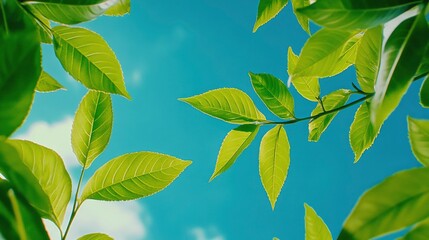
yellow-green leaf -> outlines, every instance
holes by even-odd
[[[110,93],[119,94],[128,98],[130,97],[125,87],[124,79],[120,64],[112,50],[101,36],[89,30],[82,28],[73,28],[65,26],[57,26],[53,28],[54,34],[54,43],[55,53],[64,68],[70,75],[90,89]]]
[[[429,108],[429,74],[424,81],[421,87],[419,95],[420,97],[420,103],[422,107]]]
[[[314,209],[312,207],[305,203],[304,205],[305,209],[305,240],[332,240],[332,236],[328,228],[320,216],[318,216]]]
[[[411,148],[415,156],[419,162],[426,166],[429,166],[429,120],[421,120],[408,117],[408,129]]]
[[[109,141],[111,133],[113,121],[113,116],[112,105],[110,95],[99,92],[89,91],[85,97],[82,100],[77,110],[73,124],[71,137],[73,150],[79,162],[84,168],[88,168],[92,163],[106,147]]]
[[[202,94],[191,97],[178,99],[189,104],[195,108],[208,115],[225,121],[230,123],[239,124],[244,124],[248,123],[261,122],[266,120],[265,116],[258,110],[249,96],[241,90],[233,88],[224,88],[220,89],[212,90]]]
[[[242,125],[230,131],[226,136],[223,141],[218,155],[215,169],[213,174],[210,179],[211,181],[216,177],[231,167],[234,163],[240,154],[249,146],[256,136],[259,129],[259,125]]]
[[[311,4],[309,0],[291,0],[293,11],[296,17],[299,24],[300,24],[304,31],[305,31],[309,34],[310,34],[309,21],[308,17],[297,11],[297,9],[305,7]]]
[[[308,141],[318,141],[321,135],[326,129],[329,125],[338,112],[333,110],[338,108],[344,105],[348,100],[352,91],[344,89],[340,89],[333,92],[322,98],[323,107],[319,102],[316,108],[312,111],[311,116],[316,116],[324,113],[324,109],[327,113],[328,112],[332,111],[334,112],[329,113],[321,116],[315,119],[309,123],[309,134]]]
[[[317,102],[319,100],[317,100],[320,95],[320,86],[319,81],[317,77],[292,77],[293,69],[295,68],[296,64],[298,61],[298,56],[294,54],[291,47],[289,47],[288,50],[288,74],[290,75],[290,79],[289,79],[300,95],[309,100]]]
[[[268,22],[272,19],[285,7],[288,2],[288,0],[260,0],[259,3],[258,8],[258,12],[255,24],[254,25],[253,32],[256,32],[258,28]]]
[[[130,11],[131,6],[130,5],[130,0],[119,0],[117,3],[108,9],[107,10],[104,14],[106,15],[113,16],[121,16],[129,13]]]
[[[277,125],[266,133],[262,139],[260,147],[259,160],[259,172],[263,186],[267,194],[273,210],[274,209],[278,197],[286,179],[290,163],[290,145],[285,131],[282,125]]]
[[[422,221],[414,226],[406,235],[398,239],[399,240],[427,240],[427,239],[429,235],[429,218],[426,218],[428,219]]]
[[[250,72],[249,75],[250,76],[252,85],[255,91],[260,98],[268,108],[272,112],[279,117],[285,119],[294,118],[294,100],[288,89],[284,83],[279,79],[269,74],[254,74]]]
[[[191,161],[184,161],[174,157],[162,154],[149,152],[138,152],[120,156],[110,161],[97,170],[94,175],[90,178],[83,191],[80,200],[82,202],[87,199],[104,200],[108,201],[131,200],[152,195],[162,190],[175,180],[185,168],[191,164]]]
[[[92,234],[88,234],[78,238],[78,240],[113,240],[113,238],[106,234],[100,233],[90,233]]]
[[[36,91],[41,92],[51,92],[63,89],[65,89],[63,85],[62,85],[57,81],[50,75],[44,71],[42,71],[36,86]]]

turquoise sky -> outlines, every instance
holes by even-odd
[[[195,95],[215,88],[233,87],[242,89],[252,97],[260,110],[270,119],[275,119],[253,92],[247,72],[270,73],[287,82],[286,63],[287,49],[290,45],[297,54],[308,37],[294,18],[290,5],[275,19],[252,34],[258,0],[235,1],[217,0],[158,1],[154,0],[140,1],[134,0],[131,14],[121,18],[104,17],[82,25],[102,35],[115,52],[122,65],[127,87],[133,99],[129,101],[119,96],[113,96],[114,124],[111,140],[107,149],[94,164],[89,173],[110,159],[124,153],[140,151],[157,151],[194,162],[172,185],[159,194],[137,201],[141,208],[138,215],[147,232],[124,236],[137,239],[168,240],[172,239],[223,240],[245,239],[249,240],[270,239],[275,236],[283,240],[304,239],[304,201],[312,206],[328,225],[333,235],[337,236],[345,219],[361,193],[391,174],[402,169],[419,166],[411,152],[407,136],[406,117],[429,118],[428,112],[423,110],[418,103],[419,81],[413,85],[398,108],[387,121],[373,147],[365,153],[359,163],[353,165],[353,154],[349,146],[348,133],[357,106],[340,112],[317,144],[307,142],[308,131],[306,122],[286,126],[291,146],[291,164],[288,177],[273,212],[259,178],[258,167],[258,152],[260,140],[269,127],[262,128],[252,145],[240,156],[234,166],[212,182],[208,182],[213,170],[220,145],[225,135],[233,126],[202,114],[176,99]],[[85,88],[69,78],[55,58],[51,46],[45,46],[43,62],[46,70],[67,87],[67,91],[45,94],[37,94],[33,108],[28,119],[18,134],[29,135],[35,123],[47,122],[46,135],[53,133],[48,128],[73,116],[81,97],[86,93]],[[337,88],[351,88],[351,83],[356,81],[354,68],[349,70],[337,77],[320,81],[324,95]],[[291,88],[295,100],[296,112],[299,117],[308,116],[315,104],[306,101]],[[107,221],[123,221],[112,214]],[[67,142],[70,137],[63,134],[63,141]],[[71,167],[75,176],[79,168]]]

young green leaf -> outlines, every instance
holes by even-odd
[[[92,163],[103,151],[106,147],[109,141],[112,129],[113,117],[112,105],[110,95],[99,92],[89,91],[82,100],[79,106],[74,119],[71,136],[73,150],[79,162],[84,168],[88,168]]]
[[[105,11],[118,2],[118,0],[34,0],[30,1],[24,1],[21,3],[25,6],[29,7],[31,11],[38,13],[49,19],[60,23],[69,24],[75,24],[91,20],[103,14]]]
[[[52,33],[48,30],[51,28],[50,21],[46,18],[40,14],[36,12],[33,12],[34,16],[36,16],[35,20],[36,20],[38,30],[39,34],[40,40],[42,43],[51,44],[53,43],[52,38]]]
[[[184,161],[174,157],[162,154],[149,152],[139,152],[137,153],[125,154],[110,161],[97,170],[94,175],[90,178],[83,191],[80,200],[81,203],[87,199],[104,200],[109,201],[130,200],[149,196],[158,192],[164,189],[178,177],[183,170],[191,164],[191,161]]]
[[[425,207],[429,204],[429,168],[418,168],[404,171],[395,174],[389,177],[379,184],[364,193],[345,222],[342,230],[338,239],[341,240],[368,239],[401,229],[421,221],[429,216],[429,208]]]
[[[71,179],[65,168],[63,161],[59,155],[52,150],[29,141],[19,140],[9,140],[8,143],[15,148],[23,162],[31,172],[37,180],[44,193],[48,196],[53,214],[54,215],[49,218],[60,227],[65,214],[66,208],[71,196]]]
[[[374,128],[371,122],[370,117],[369,107],[370,107],[368,102],[364,102],[358,109],[354,117],[354,120],[350,127],[349,139],[351,147],[354,153],[355,157],[355,163],[359,160],[365,150],[372,146],[373,143],[379,132],[380,128]]]
[[[362,0],[358,1],[350,0],[317,0],[316,3],[304,8],[297,10],[318,24],[328,28],[343,29],[368,29],[382,24],[392,19],[421,2],[420,0],[380,0],[376,1],[370,0]]]
[[[352,91],[344,89],[340,89],[333,92],[322,98],[323,107],[320,102],[312,112],[310,116],[316,116],[325,112],[326,111],[331,111],[340,107],[344,105],[348,100]],[[309,124],[309,135],[308,140],[317,142],[320,138],[321,134],[324,132],[338,112],[339,111],[334,111],[334,112],[324,115],[313,120]]]
[[[428,42],[426,46],[426,50],[425,52],[422,60],[420,63],[419,67],[415,76],[417,78],[421,77],[425,75],[429,75],[429,44]]]
[[[414,226],[406,235],[398,239],[399,240],[427,240],[427,239],[429,235],[429,218],[425,219],[427,220],[422,221]]]
[[[288,0],[259,0],[258,11],[256,21],[254,25],[253,32],[256,32],[258,28],[268,22],[272,19],[285,7],[288,2]]]
[[[424,81],[421,87],[419,95],[420,97],[420,103],[422,107],[429,108],[429,74]]]
[[[296,17],[298,22],[301,26],[303,30],[310,34],[309,21],[308,17],[304,15],[297,11],[297,9],[305,7],[311,4],[309,0],[291,0],[293,11]]]
[[[130,0],[119,0],[117,3],[108,9],[107,10],[104,14],[106,15],[113,16],[122,16],[129,13],[130,11],[131,6],[130,5]]]
[[[290,80],[292,84],[300,94],[302,96],[308,100],[317,102],[319,100],[317,100],[320,95],[320,86],[319,81],[317,77],[292,77],[292,74],[297,62],[298,62],[298,56],[294,54],[291,47],[289,47],[288,50],[288,73],[290,76]]]
[[[260,147],[259,160],[259,171],[262,183],[270,201],[273,210],[274,210],[276,202],[286,179],[290,163],[290,145],[285,131],[282,125],[277,125],[266,133],[262,139]]]
[[[269,110],[279,117],[285,119],[294,118],[294,100],[292,96],[284,83],[279,79],[269,74],[254,74],[249,72],[250,79],[253,87],[255,91],[260,98],[268,108]]]
[[[57,81],[50,75],[44,71],[42,71],[36,86],[36,88],[35,90],[39,92],[51,92],[63,89],[65,89],[63,85],[62,85]]]
[[[0,57],[0,136],[10,136],[24,121],[31,107],[34,96],[34,90],[41,72],[41,53],[38,30],[32,21],[19,5],[18,1],[0,1],[1,12],[0,31],[0,47],[1,45]]]
[[[416,158],[420,162],[425,166],[429,166],[429,120],[421,120],[408,117],[408,130],[411,148]]]
[[[305,203],[304,205],[305,209],[305,240],[332,240],[332,236],[328,228],[320,216],[318,216],[314,209],[312,207]]]
[[[297,63],[291,74],[292,77],[305,77],[303,76],[311,77],[328,77],[333,76],[347,69],[350,65],[354,63],[356,55],[356,49],[360,43],[361,34],[357,32],[329,29],[321,29],[309,38],[304,45]]]
[[[65,26],[57,26],[53,28],[54,34],[54,43],[55,53],[65,70],[71,74],[74,78],[90,89],[110,93],[119,94],[129,99],[130,97],[125,87],[124,79],[120,64],[112,50],[101,36],[89,30],[82,28],[73,28]]]
[[[41,218],[37,212],[27,201],[21,194],[17,193],[7,181],[0,179],[0,222],[1,220],[0,229],[0,238],[2,235],[6,239],[33,239],[48,240],[49,238]]]
[[[266,119],[264,115],[258,110],[249,96],[241,90],[233,88],[224,88],[220,89],[212,90],[202,94],[191,97],[178,99],[189,104],[195,108],[208,115],[225,121],[230,123],[239,124],[244,124],[265,121]]]
[[[374,28],[367,30],[363,36],[359,47],[357,53],[355,67],[356,67],[357,79],[361,88],[365,92],[370,93],[374,92],[374,86],[377,76],[379,66],[382,47],[383,31],[382,25]]]
[[[210,179],[211,181],[216,177],[231,167],[234,163],[240,154],[249,146],[256,136],[259,129],[259,125],[242,125],[232,130],[227,134],[222,143],[217,160],[215,169],[213,174]]]
[[[105,234],[101,233],[90,233],[92,234],[88,234],[78,238],[77,240],[113,240],[113,238]]]
[[[382,124],[398,105],[402,97],[406,92],[408,88],[411,84],[418,67],[423,57],[423,53],[420,49],[424,49],[429,38],[429,29],[425,18],[424,11],[416,17],[413,17],[402,22],[391,34],[386,43],[382,54],[380,68],[375,87],[375,94],[371,106],[371,120],[375,126],[381,126]]]

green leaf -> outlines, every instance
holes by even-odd
[[[211,181],[216,177],[231,167],[234,163],[240,154],[249,146],[256,136],[259,129],[259,125],[242,125],[232,130],[227,134],[222,143],[217,160],[215,169],[213,174],[210,179]]]
[[[364,151],[371,147],[381,128],[376,128],[371,124],[370,115],[369,109],[370,105],[368,102],[364,102],[358,109],[354,117],[354,120],[350,127],[350,131],[349,136],[350,144],[354,153],[355,157],[355,163],[359,160],[362,155]]]
[[[307,7],[297,10],[318,24],[328,28],[343,29],[368,29],[383,24],[399,15],[414,6],[422,2],[419,0],[409,1],[411,0],[380,0],[376,1],[370,0],[362,0],[358,1],[352,0],[317,0],[315,3]]]
[[[249,77],[250,75],[252,85],[254,89],[257,94],[268,108],[273,113],[281,118],[285,119],[294,118],[294,100],[292,96],[284,83],[279,79],[272,75],[268,74],[254,74],[249,71]]]
[[[427,208],[429,201],[429,168],[418,168],[399,172],[389,177],[379,184],[364,193],[345,222],[344,226],[338,239],[341,240],[368,239],[405,228],[422,220],[429,216],[429,208]]]
[[[304,15],[297,11],[297,9],[305,7],[311,4],[309,0],[292,0],[291,3],[292,3],[293,11],[296,17],[299,24],[300,24],[304,31],[305,31],[309,34],[310,34],[309,21],[308,17]]]
[[[406,20],[399,25],[393,32],[388,39],[386,43],[382,54],[380,68],[375,87],[375,94],[371,106],[371,120],[375,126],[381,126],[382,124],[398,105],[402,97],[406,92],[411,84],[418,67],[423,57],[423,53],[420,49],[424,49],[429,38],[429,29],[423,12],[419,15]]]
[[[44,71],[42,71],[36,86],[36,91],[41,92],[51,92],[59,90],[65,89],[63,85],[62,85],[57,81],[50,75]]]
[[[13,187],[21,193],[34,208],[36,208],[42,217],[48,217],[51,215],[49,199],[41,187],[38,183],[38,179],[32,174],[31,169],[28,168],[18,154],[18,153],[13,147],[6,143],[0,140],[0,173],[6,177]]]
[[[415,75],[416,78],[423,77],[421,76],[428,75],[429,73],[429,44],[428,42],[426,46],[426,50],[425,52],[422,60],[416,74]],[[428,7],[427,9],[429,9]]]
[[[279,238],[275,237],[274,236],[272,240],[281,240]]]
[[[110,161],[97,170],[94,175],[90,178],[83,191],[80,200],[81,204],[86,199],[104,200],[108,201],[129,200],[150,196],[162,190],[175,180],[182,171],[191,164],[191,161],[184,161],[174,157],[162,154],[149,152],[139,152],[120,156]]]
[[[23,162],[31,172],[37,180],[44,193],[48,196],[50,204],[50,211],[53,214],[49,218],[55,222],[60,227],[63,220],[67,205],[71,197],[71,179],[65,168],[63,161],[59,155],[52,150],[32,142],[23,140],[9,140],[8,143],[15,148]]]
[[[110,96],[101,92],[89,91],[82,100],[77,110],[73,124],[71,137],[73,150],[79,162],[84,168],[88,168],[92,163],[103,151],[106,147],[109,141],[112,129],[113,117],[112,105]]]
[[[195,108],[208,115],[225,121],[230,123],[239,124],[244,124],[265,121],[266,119],[264,115],[258,110],[249,96],[241,90],[233,88],[223,88],[209,91],[205,93],[191,97],[178,99],[189,104]]]
[[[106,15],[113,16],[122,16],[129,13],[130,11],[131,6],[130,5],[130,0],[119,0],[117,3],[108,9],[107,10],[104,14]]]
[[[305,203],[304,205],[305,209],[305,240],[332,240],[332,236],[328,228],[320,216],[318,216],[314,209],[312,207]]]
[[[262,183],[270,201],[273,211],[277,200],[287,176],[290,163],[290,147],[286,132],[282,126],[283,125],[277,125],[266,133],[262,139],[260,147],[259,160],[259,171]]]
[[[50,21],[46,18],[40,14],[36,13],[38,12],[33,12],[34,16],[36,16],[35,21],[36,21],[41,42],[48,44],[52,44],[53,43],[52,38],[52,34],[49,29],[50,29]]]
[[[22,4],[27,7],[29,7],[31,11],[38,13],[49,19],[60,23],[69,24],[75,24],[91,20],[103,14],[105,11],[118,2],[118,0],[34,0],[30,1],[24,1]]]
[[[357,79],[361,88],[365,92],[370,93],[374,92],[374,85],[376,80],[379,67],[382,47],[383,33],[383,28],[380,26],[367,30],[363,36],[357,53],[355,67],[356,67]]]
[[[256,32],[258,28],[268,22],[272,19],[285,7],[288,2],[288,0],[260,0],[259,3],[258,8],[258,12],[255,24],[254,25],[253,32]]]
[[[425,219],[427,220],[422,221],[414,226],[406,235],[398,239],[399,240],[427,240],[427,239],[429,235],[429,218]]]
[[[112,50],[101,36],[89,30],[82,28],[73,28],[65,26],[57,26],[53,28],[54,34],[54,46],[56,55],[64,68],[68,72],[77,80],[90,89],[110,93],[119,94],[128,98],[130,97],[125,87],[124,79],[120,64]]]
[[[421,87],[419,95],[420,97],[420,103],[422,107],[429,108],[429,74],[424,81]]]
[[[292,84],[300,94],[302,96],[308,100],[317,102],[319,100],[317,100],[320,95],[320,86],[319,81],[317,77],[292,77],[292,73],[298,61],[298,56],[294,54],[291,47],[289,47],[288,50],[288,73],[290,76],[290,80]]]
[[[34,96],[34,90],[41,71],[41,52],[39,40],[39,34],[36,27],[33,22],[22,9],[16,1],[0,1],[0,20],[0,44],[1,48],[0,55],[0,127],[0,136],[10,136],[24,121],[31,107]]]
[[[408,130],[411,148],[415,156],[419,162],[426,166],[429,166],[429,120],[421,120],[408,117]]]
[[[354,63],[356,55],[356,50],[360,42],[361,34],[356,32],[352,32],[340,30],[326,29],[321,29],[309,38],[304,45],[297,63],[291,74],[292,77],[302,77],[306,76],[319,77],[328,77],[333,76],[347,69],[350,65]]]
[[[49,238],[41,218],[37,212],[21,195],[17,193],[7,181],[0,179],[0,223],[0,238],[2,235],[6,239],[33,239],[48,240]]]
[[[309,135],[308,140],[311,141],[315,141],[315,142],[319,140],[321,135],[326,129],[329,125],[338,112],[339,111],[332,111],[338,108],[343,106],[348,100],[351,94],[351,90],[340,89],[333,92],[322,98],[323,106],[319,102],[316,108],[312,111],[311,116],[316,116],[324,113],[323,107],[326,112],[333,112],[328,114],[322,115],[313,120],[309,124]]]
[[[92,234],[88,234],[78,238],[78,240],[113,240],[113,238],[105,234],[101,233],[90,233]]]

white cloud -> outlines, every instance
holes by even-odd
[[[29,140],[52,149],[58,153],[63,159],[67,168],[70,169],[73,167],[80,165],[76,159],[71,147],[71,130],[72,126],[73,118],[72,116],[67,116],[58,122],[50,123],[43,121],[34,122],[34,123],[30,125],[29,129],[25,132],[16,136],[15,138],[20,139]]]
[[[217,228],[212,226],[212,227],[207,228],[197,227],[192,228],[189,232],[190,235],[196,240],[225,240],[225,238],[218,232]]]

